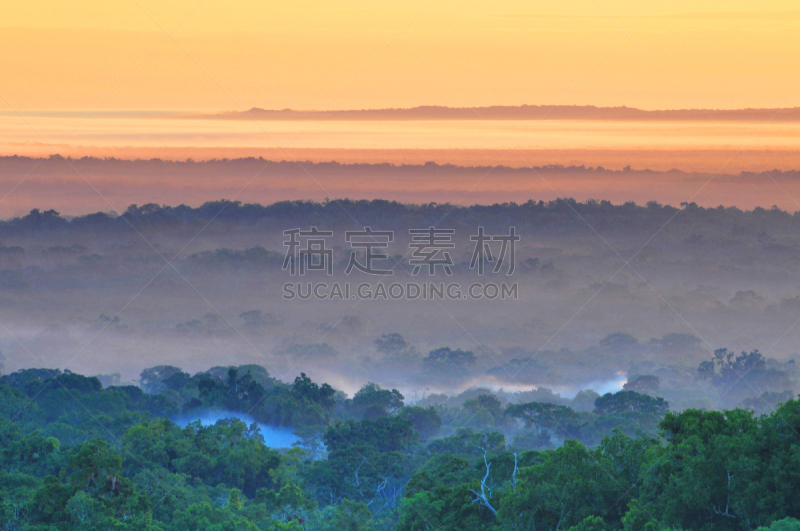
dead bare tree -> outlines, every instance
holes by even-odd
[[[517,485],[516,472],[517,474],[518,464],[517,454],[515,451],[514,456],[514,469],[512,475],[512,481],[513,489],[516,490]]]
[[[487,453],[485,449],[481,448],[484,452],[484,460],[486,467],[486,473],[480,484],[480,493],[472,489],[468,489],[477,497],[470,503],[478,503],[489,510],[495,515],[498,511],[493,507],[489,501],[492,494],[492,490],[486,483],[489,477],[491,464],[486,457]]]

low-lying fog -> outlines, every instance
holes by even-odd
[[[788,374],[787,379],[765,380],[748,393],[793,390],[792,361],[798,353],[800,310],[800,234],[796,229],[796,216],[777,210],[703,209],[691,204],[682,208],[561,202],[452,209],[449,205],[406,206],[384,202],[278,204],[270,207],[212,204],[199,209],[146,206],[129,209],[124,217],[98,215],[66,220],[51,212],[38,212],[0,224],[0,344],[5,372],[36,366],[66,368],[79,373],[106,375],[105,382],[135,382],[143,368],[169,363],[191,373],[217,366],[259,364],[274,377],[289,382],[302,372],[351,395],[368,381],[399,390],[411,401],[441,393],[456,394],[476,386],[519,393],[543,386],[567,398],[588,387],[602,393],[619,389],[631,375],[658,374],[664,394],[675,407],[717,406],[715,395],[697,376],[697,368],[723,346],[735,352],[761,350],[770,369]],[[518,283],[518,300],[390,300],[286,300],[284,283],[342,284],[412,283]],[[332,254],[332,275],[312,271],[301,277],[282,270],[285,251],[283,230],[313,226],[335,233],[327,242]],[[381,278],[354,271],[346,275],[350,249],[344,232],[365,227],[396,232],[387,252],[394,276]],[[454,229],[451,277],[437,267],[435,276],[413,275],[408,230],[433,226]],[[482,277],[469,267],[479,225],[489,234],[506,235],[513,224],[518,234],[514,274],[488,272]]]
[[[221,421],[224,422],[230,419],[237,419],[254,428],[258,434],[263,438],[266,445],[273,448],[285,448],[290,447],[302,439],[293,433],[291,429],[264,425],[258,425],[256,421],[252,416],[239,412],[217,410],[183,415],[170,419],[181,427],[185,427],[191,423],[200,422],[202,426],[212,426]]]

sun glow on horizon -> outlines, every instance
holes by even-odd
[[[0,32],[0,109],[247,109],[251,108],[348,109],[441,105],[465,107],[490,105],[559,104],[626,105],[645,109],[775,107],[799,106],[800,71],[786,66],[800,63],[800,9],[794,2],[773,0],[759,3],[715,0],[698,7],[694,2],[571,1],[558,4],[509,0],[487,2],[443,0],[375,3],[362,0],[275,2],[196,0],[161,3],[153,1],[60,3],[53,0],[40,0],[6,6]]]

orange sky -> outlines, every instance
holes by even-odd
[[[157,0],[81,1],[32,0],[5,4],[0,26],[0,109],[94,109],[238,109],[254,107],[295,109],[403,107],[427,104],[459,106],[538,104],[626,105],[649,109],[698,107],[717,108],[800,106],[800,6],[794,1],[599,0],[550,2],[538,1],[410,0],[377,2],[365,0],[286,1],[240,0]]]

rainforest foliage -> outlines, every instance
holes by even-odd
[[[800,530],[800,401],[788,398],[771,413],[758,416],[751,410],[672,412],[667,402],[652,392],[657,383],[645,378],[616,393],[593,397],[594,408],[586,408],[587,396],[577,396],[569,406],[541,401],[511,402],[488,392],[465,398],[460,406],[407,404],[402,393],[369,383],[351,398],[302,374],[289,384],[274,379],[260,366],[218,367],[192,376],[175,367],[160,366],[143,371],[138,385],[104,387],[98,378],[50,369],[27,369],[0,377],[0,530],[360,530],[576,530],[749,529]],[[301,438],[292,448],[275,448],[259,427],[290,429]],[[706,378],[724,379],[731,364],[742,362],[724,354],[704,367]],[[212,412],[228,415],[210,425],[194,420]]]

